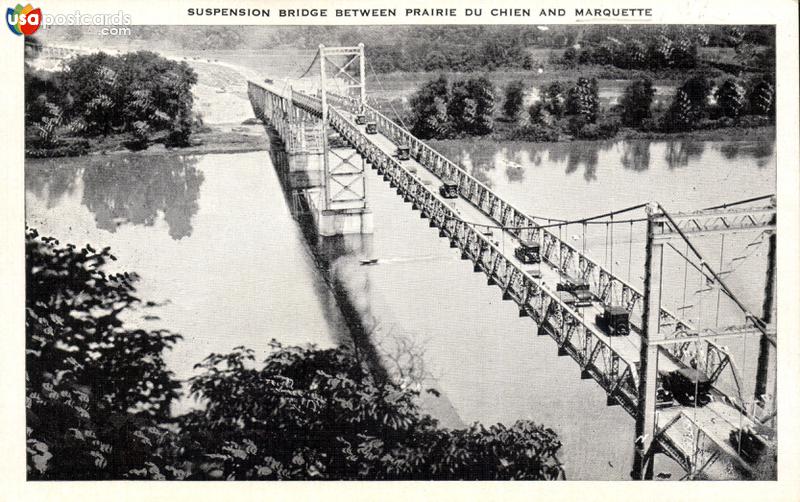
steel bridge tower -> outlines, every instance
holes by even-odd
[[[366,197],[365,162],[362,156],[339,136],[330,126],[329,100],[334,91],[343,92],[344,97],[356,100],[362,107],[366,100],[364,43],[354,47],[329,47],[319,45],[320,90],[323,157],[323,187],[322,214],[331,216],[337,215],[341,218],[361,218],[360,233],[372,233],[372,222]],[[340,64],[341,59],[345,58],[346,63]],[[325,233],[324,223],[321,229]]]
[[[776,393],[776,368],[769,368],[769,361],[774,359],[774,351],[777,344],[774,327],[776,238],[776,202],[773,196],[767,206],[741,208],[723,207],[670,215],[658,203],[651,203],[647,208],[644,303],[640,355],[638,401],[635,432],[636,436],[634,464],[632,473],[633,479],[653,479],[653,459],[658,438],[670,425],[659,428],[656,405],[657,398],[658,362],[660,347],[677,341],[693,343],[713,342],[721,337],[759,337],[759,355],[755,389],[755,402],[765,406],[759,397],[767,392]],[[665,336],[661,314],[664,247],[673,239],[683,239],[699,261],[701,270],[712,283],[738,306],[746,319],[743,326],[730,326],[693,333],[686,333],[686,337],[678,340]],[[690,241],[691,237],[741,232],[760,231],[768,234],[768,249],[764,297],[761,315],[752,313],[739,301],[718,273],[710,267]],[[763,410],[766,417],[761,423],[774,423],[777,405],[773,400],[772,409]],[[689,475],[696,475],[712,461],[702,466],[693,466],[696,472],[689,471]]]

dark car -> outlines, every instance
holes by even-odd
[[[630,333],[629,312],[623,306],[618,306],[604,305],[604,309],[602,313],[596,315],[595,320],[597,326],[609,336],[626,336]]]
[[[540,252],[540,245],[538,242],[531,240],[520,240],[520,246],[515,249],[514,254],[517,259],[524,264],[529,264],[538,263],[541,261]]]
[[[362,114],[358,114],[355,119],[355,123],[358,125],[363,125],[367,123],[367,120],[366,115]]]
[[[439,192],[442,197],[449,199],[454,199],[459,197],[458,184],[455,180],[449,179],[445,179],[442,184],[439,188]]]
[[[397,147],[396,154],[397,159],[402,161],[409,160],[410,158],[410,147],[406,145],[402,145]]]
[[[683,368],[667,373],[664,379],[664,385],[673,395],[676,401],[685,406],[704,406],[710,402],[710,394],[712,383],[706,374],[694,368]]]
[[[567,291],[573,294],[576,298],[576,305],[582,307],[587,306],[591,306],[595,298],[593,294],[590,290],[589,283],[585,280],[568,276],[564,276],[556,286],[556,291]]]
[[[556,291],[556,295],[562,302],[568,306],[573,307],[575,306],[577,300],[575,296],[571,292],[565,291]]]
[[[674,398],[672,393],[661,384],[659,384],[656,390],[656,408],[661,409],[671,407],[675,404]]]
[[[732,430],[729,436],[730,442],[744,460],[749,463],[755,463],[767,448],[767,439],[750,426],[746,426]]]
[[[377,134],[377,126],[375,122],[367,122],[365,130],[366,134]]]

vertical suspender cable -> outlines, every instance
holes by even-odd
[[[715,318],[715,326],[719,326],[719,315],[721,295],[721,287],[718,286],[717,293],[716,309]],[[724,252],[725,234],[722,234],[721,238],[720,251],[720,261],[719,266],[720,274],[723,270],[723,260]]]
[[[629,241],[629,246],[628,263],[627,280],[630,284],[631,278],[632,253],[632,242],[633,228],[634,222],[632,221],[630,222]]]

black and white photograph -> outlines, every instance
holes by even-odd
[[[538,5],[503,24],[490,24],[488,7],[472,24],[450,24],[437,9],[418,9],[428,24],[336,24],[340,11],[330,6],[327,20],[286,24],[269,25],[279,9],[207,9],[201,3],[180,9],[191,25],[132,24],[123,14],[104,23],[44,25],[30,33],[31,6],[19,7],[12,34],[24,42],[24,185],[25,476],[28,483],[60,481],[731,481],[775,481],[779,478],[778,387],[797,383],[778,381],[778,210],[780,169],[797,170],[798,159],[778,156],[778,137],[776,115],[798,90],[779,86],[776,24],[662,24],[618,16],[609,21],[542,25]]]

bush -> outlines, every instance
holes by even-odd
[[[540,89],[541,100],[545,111],[557,118],[562,118],[566,110],[566,84],[556,81]]]
[[[587,123],[579,118],[570,122],[570,129],[575,139],[584,140],[605,140],[614,138],[619,130],[619,122],[610,120],[603,120],[597,123]]]
[[[510,140],[528,141],[537,142],[556,142],[560,140],[560,133],[558,128],[542,123],[530,123],[513,130],[509,136]]]

